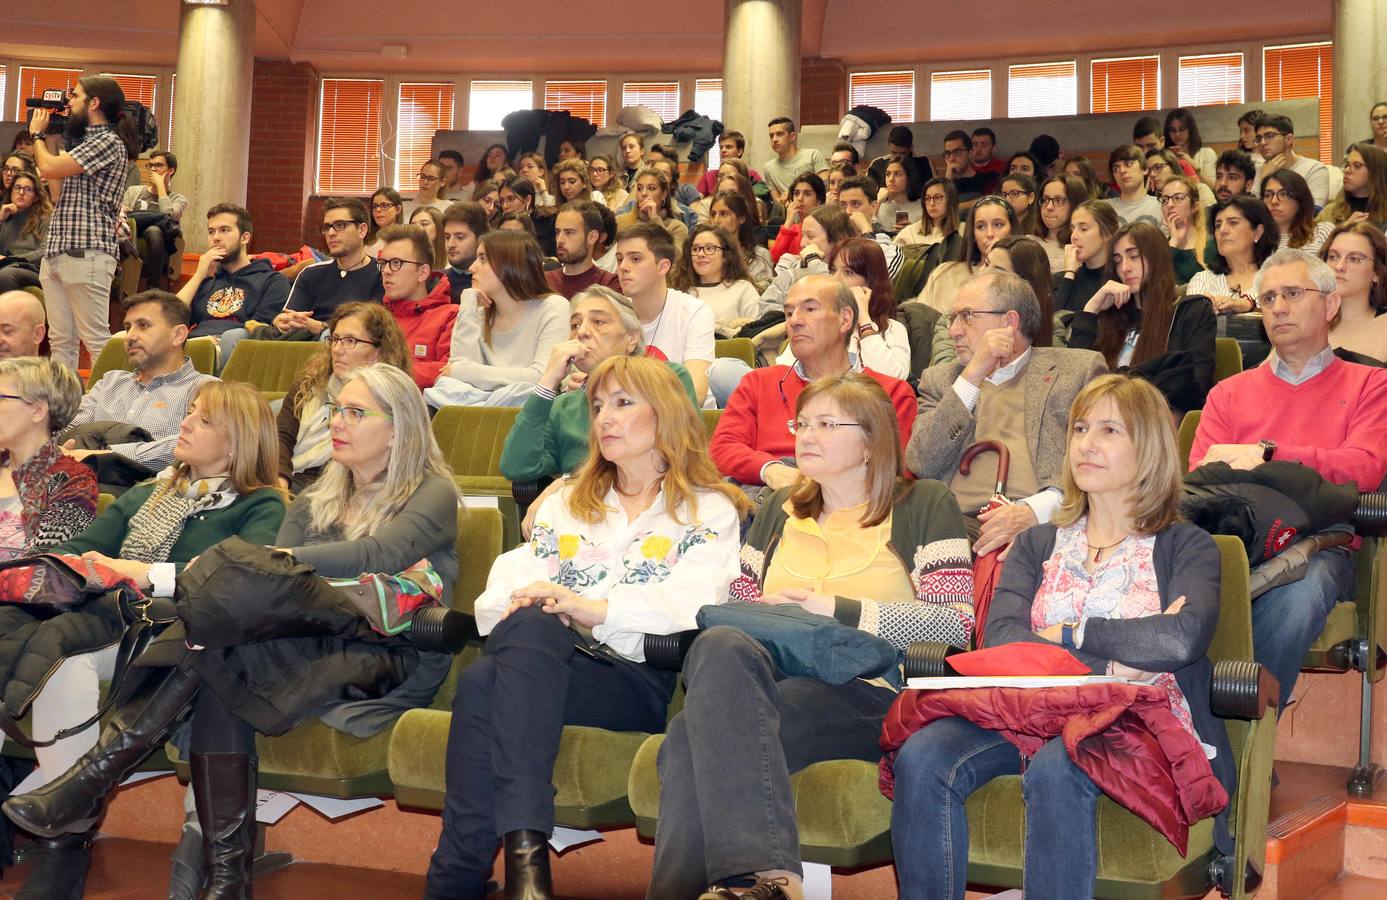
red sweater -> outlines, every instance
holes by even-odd
[[[1274,459],[1300,462],[1313,468],[1332,483],[1355,482],[1361,492],[1377,490],[1387,472],[1387,370],[1355,364],[1335,358],[1322,372],[1299,385],[1292,385],[1274,376],[1268,363],[1218,383],[1208,395],[1190,455],[1191,469],[1202,461],[1211,444],[1254,444],[1265,438],[1278,444]]]
[[[788,253],[798,255],[802,249],[801,242],[801,225],[783,225],[779,230],[775,241],[771,249],[772,263],[778,263],[782,255]]]
[[[413,378],[421,389],[433,386],[449,359],[452,333],[459,306],[450,300],[448,279],[441,279],[431,293],[422,300],[384,300],[384,304],[391,312],[404,333],[406,346],[412,359]]]
[[[786,424],[793,418],[797,399],[807,383],[790,367],[779,365],[751,370],[742,379],[726,405],[710,442],[709,451],[720,472],[740,483],[750,485],[761,484],[761,469],[768,463],[795,457],[795,441]],[[898,418],[902,448],[908,443],[918,410],[916,394],[906,382],[864,368],[861,373],[879,382],[890,397]]]

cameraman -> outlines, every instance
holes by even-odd
[[[116,222],[127,178],[129,161],[137,156],[140,148],[134,122],[124,111],[125,96],[118,82],[102,75],[82,78],[70,93],[65,137],[70,150],[54,154],[43,140],[51,119],[51,110],[33,109],[28,129],[35,136],[34,155],[40,173],[48,182],[56,201],[40,270],[40,280],[47,310],[52,357],[76,371],[81,338],[94,362],[110,337],[108,312],[110,291],[117,264]]]

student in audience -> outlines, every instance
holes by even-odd
[[[1264,161],[1260,169],[1254,191],[1272,173],[1284,169],[1290,169],[1301,175],[1308,184],[1316,207],[1321,208],[1328,202],[1329,178],[1327,167],[1316,159],[1296,155],[1294,148],[1294,128],[1290,119],[1282,115],[1268,115],[1257,125],[1257,141]]]
[[[881,246],[891,277],[896,275],[902,263],[902,255],[893,240],[894,235],[888,230],[874,226],[878,207],[877,200],[879,193],[877,184],[870,177],[858,176],[843,181],[839,188],[838,203],[848,215],[857,234],[873,239]]]
[[[754,206],[749,205],[745,197],[741,193],[729,191],[718,191],[711,199],[709,220],[727,233],[731,240],[733,251],[742,258],[751,282],[756,288],[758,295],[769,283],[773,275],[772,253],[758,237],[760,229]],[[805,193],[798,178],[791,189],[792,203],[798,190],[802,201]],[[814,202],[805,201],[809,211],[818,206],[816,197]],[[781,226],[783,232],[787,226]]]
[[[757,317],[760,305],[759,294],[749,275],[735,240],[720,226],[710,223],[701,223],[695,227],[690,239],[683,248],[669,279],[670,287],[698,298],[712,308],[717,334],[724,336],[734,336],[741,327]]]
[[[926,183],[921,196],[921,216],[897,234],[893,241],[900,246],[932,246],[948,240],[958,234],[960,223],[957,194],[951,179],[933,178]]]
[[[394,225],[404,223],[404,200],[398,192],[391,188],[382,187],[370,196],[370,220],[366,238],[367,252],[373,259],[380,251],[380,243],[377,236],[380,229]]]
[[[1132,139],[1131,144],[1138,146],[1145,154],[1154,150],[1158,151],[1164,149],[1165,143],[1161,120],[1152,116],[1143,116],[1138,119],[1133,127]]]
[[[649,170],[663,172],[670,186],[670,203],[675,213],[683,222],[689,229],[700,221],[700,216],[689,204],[702,202],[693,186],[681,183],[677,164],[666,157],[653,159],[649,165]],[[637,182],[639,187],[639,176]]]
[[[188,202],[185,196],[171,189],[171,182],[177,170],[177,160],[171,152],[159,150],[149,154],[146,164],[147,178],[126,190],[122,199],[122,209],[128,213],[161,213],[173,222],[179,222]],[[141,256],[143,268],[151,286],[168,291],[170,283],[169,265],[172,242],[166,240],[164,227],[156,222],[150,222],[141,226],[137,220],[138,233],[130,237],[144,240]]]
[[[974,129],[970,136],[973,145],[971,152],[973,167],[977,172],[999,176],[1006,174],[1008,170],[1008,162],[995,155],[997,141],[995,132],[990,128],[985,126]]]
[[[860,155],[855,147],[850,143],[839,141],[832,149],[829,159],[830,165],[844,163],[855,167],[860,164]]]
[[[1146,158],[1148,190],[1153,197],[1159,199],[1162,187],[1170,178],[1183,175],[1195,179],[1199,201],[1203,207],[1211,207],[1216,201],[1214,191],[1196,175],[1184,170],[1193,168],[1181,160],[1170,150],[1163,149],[1154,151],[1146,151]]]
[[[365,248],[367,214],[364,203],[356,198],[328,198],[324,204],[323,223],[320,230],[324,237],[330,259],[310,265],[301,270],[294,282],[283,310],[275,316],[272,324],[278,335],[267,330],[256,338],[301,339],[317,339],[337,305],[355,300],[375,300],[383,296],[380,276]]]
[[[494,227],[503,211],[499,199],[500,183],[495,179],[484,182],[474,184],[473,200],[482,206],[487,215],[489,224]]]
[[[1190,453],[1190,468],[1220,460],[1240,469],[1251,469],[1267,460],[1287,460],[1309,466],[1334,483],[1354,482],[1361,489],[1375,489],[1387,473],[1387,370],[1338,360],[1329,343],[1329,330],[1341,307],[1337,279],[1329,264],[1301,250],[1289,249],[1274,252],[1260,267],[1253,287],[1274,351],[1264,364],[1221,381],[1209,394]],[[1313,554],[1304,578],[1261,594],[1252,608],[1253,642],[1257,660],[1279,680],[1281,710],[1289,704],[1305,653],[1321,632],[1327,615],[1337,601],[1351,597],[1355,589],[1354,564],[1348,548],[1339,547]]]
[[[797,477],[794,437],[785,424],[794,418],[798,396],[813,379],[858,371],[881,384],[896,412],[902,445],[915,419],[917,405],[914,392],[906,382],[864,367],[862,359],[848,349],[858,339],[858,301],[847,283],[828,275],[813,274],[796,281],[784,301],[790,348],[796,359],[792,366],[778,364],[746,371],[728,401],[710,443],[710,452],[722,474],[745,486],[765,485],[774,490],[793,484]]]
[[[1007,164],[1007,174],[1024,175],[1033,179],[1041,177],[1044,170],[1037,157],[1028,151],[1021,151],[1011,157]]]
[[[1020,224],[1012,207],[1004,197],[990,195],[978,201],[967,214],[957,255],[934,269],[916,300],[946,314],[953,307],[955,293],[984,267],[987,254],[995,240],[1020,233]]]
[[[742,196],[748,207],[756,212],[758,235],[762,230],[761,226],[766,220],[766,208],[746,174],[747,169],[742,161],[734,159],[723,163],[720,169],[720,175],[717,185],[717,192],[732,191]],[[707,199],[708,204],[711,209],[711,199]]]
[[[1223,202],[1235,195],[1252,192],[1258,168],[1254,165],[1253,157],[1239,149],[1231,149],[1223,152],[1217,159],[1214,192],[1217,202]]]
[[[465,161],[463,155],[457,150],[448,149],[440,152],[437,158],[444,171],[444,182],[441,195],[451,202],[471,199],[471,186],[462,184],[463,168]]]
[[[635,180],[633,190],[636,205],[631,212],[617,215],[618,228],[624,230],[638,223],[658,225],[668,232],[677,252],[688,238],[688,228],[674,207],[668,178],[664,171],[654,168],[649,168],[642,171]]]
[[[1256,128],[1267,115],[1261,110],[1248,110],[1241,115],[1237,121],[1239,136],[1237,148],[1247,154],[1254,159],[1260,160],[1256,135]]]
[[[555,222],[555,211],[551,208],[538,206],[537,196],[533,183],[523,176],[517,175],[507,179],[501,183],[498,194],[499,207],[503,215],[507,213],[521,213],[528,214],[535,231],[535,236],[543,253],[547,256],[554,256],[556,251],[554,234]],[[502,223],[498,219],[494,226],[499,229]]]
[[[929,367],[919,377],[920,411],[906,454],[907,465],[918,477],[938,479],[952,485],[978,556],[1007,546],[1023,529],[1048,522],[1059,506],[1065,414],[1081,387],[1105,369],[1101,356],[1092,352],[1033,346],[1038,337],[1050,334],[1051,322],[1045,321],[1033,290],[1023,278],[1007,273],[986,272],[968,281],[958,293],[946,321],[955,346],[956,360]],[[968,476],[958,473],[958,464],[965,449],[980,440],[1001,440],[1010,450],[1011,467],[1005,490],[1014,503],[980,513],[992,496],[995,485],[993,468],[974,466]]]
[[[430,207],[436,209],[440,214],[446,209],[450,202],[443,194],[446,184],[446,173],[443,166],[439,160],[431,158],[422,164],[417,175],[418,189],[413,199],[406,203],[405,210],[406,221],[412,221],[413,214],[418,208]]]
[[[1166,237],[1149,223],[1139,222],[1125,226],[1116,233],[1106,282],[1071,319],[1068,347],[1100,352],[1109,370],[1136,375],[1150,380],[1165,396],[1177,421],[1186,411],[1202,408],[1214,376],[1216,319],[1209,299],[1195,294],[1178,295]]]
[[[850,372],[816,379],[797,396],[791,428],[799,478],[771,495],[760,508],[743,549],[741,571],[730,592],[735,599],[790,605],[864,630],[900,649],[926,637],[965,647],[972,627],[971,561],[957,507],[942,483],[904,481],[899,429],[882,386],[862,374]],[[687,703],[671,721],[659,757],[661,805],[650,897],[693,897],[711,882],[703,897],[724,900],[738,895],[718,883],[741,877],[755,882],[751,896],[789,900],[805,897],[791,775],[816,761],[839,759],[880,760],[880,728],[897,690],[882,679],[854,679],[840,685],[809,677],[784,677],[760,642],[734,627],[708,628],[690,648],[683,671]]]
[[[554,824],[553,766],[563,724],[584,724],[622,731],[662,731],[677,677],[644,663],[643,637],[691,629],[699,607],[721,602],[737,570],[739,519],[748,505],[741,493],[722,482],[707,455],[703,426],[672,371],[652,359],[615,356],[596,367],[586,387],[591,422],[590,453],[571,482],[542,502],[530,541],[498,558],[476,606],[479,630],[489,635],[483,657],[464,670],[458,682],[450,732],[443,830],[430,866],[427,898],[482,898],[498,844],[504,844],[507,890],[515,896],[552,897],[547,841]],[[632,552],[645,561],[637,570],[601,562],[585,565],[582,578],[555,574],[554,560],[581,544],[594,559],[615,561]],[[598,650],[579,653],[570,623],[588,634]]]
[[[25,169],[35,169],[35,175],[37,171],[31,158],[22,154],[12,152],[5,156],[3,166],[0,170],[0,202],[9,202],[10,198],[9,193],[14,177]],[[20,133],[27,135],[27,131]]]
[[[586,148],[584,143],[567,140],[560,141],[558,152],[558,157],[559,161],[564,161],[573,159],[585,161],[586,155]]]
[[[1263,263],[1276,249],[1279,239],[1278,229],[1270,213],[1260,200],[1242,193],[1220,203],[1213,208],[1214,232],[1216,251],[1208,261],[1208,268],[1196,274],[1188,284],[1187,292],[1210,297],[1217,315],[1227,315],[1256,312],[1257,306],[1253,285],[1256,274]]]
[[[557,203],[562,204],[579,201],[588,201],[605,204],[605,198],[602,193],[593,189],[589,180],[587,163],[583,159],[573,158],[560,161],[554,168],[554,176],[557,192]]]
[[[624,188],[629,192],[634,193],[635,179],[637,175],[644,167],[644,156],[645,152],[644,139],[641,135],[635,132],[625,132],[618,141],[618,150],[622,167],[618,172]]]
[[[603,205],[597,205],[596,210],[602,220],[602,230],[599,242],[593,249],[594,264],[605,271],[616,272],[616,244],[619,231],[615,215],[609,206]]]
[[[793,120],[786,117],[775,117],[768,123],[769,137],[772,148],[777,155],[763,165],[763,178],[770,189],[772,200],[783,205],[787,200],[789,187],[795,176],[803,172],[818,173],[829,168],[819,151],[814,149],[800,151],[798,144],[798,134]]]
[[[480,200],[475,195],[476,187],[494,179],[501,171],[509,167],[508,149],[505,144],[495,143],[488,146],[481,156],[473,176],[474,192],[473,201]]]
[[[909,224],[920,221],[923,211],[917,197],[913,203],[907,194],[907,177],[904,165],[901,161],[893,159],[885,165],[885,179],[882,190],[884,197],[879,203],[874,221],[877,227],[896,236]]]
[[[34,170],[27,168],[13,175],[9,191],[9,197],[0,207],[0,293],[40,286],[39,272],[54,208],[48,196],[47,187]]]
[[[1369,143],[1387,152],[1387,101],[1378,101],[1371,107],[1370,114],[1371,136],[1365,143]]]
[[[1328,340],[1332,346],[1362,354],[1380,362],[1387,363],[1387,317],[1380,314],[1387,305],[1387,239],[1381,230],[1366,222],[1352,222],[1338,227],[1326,241],[1321,256],[1334,272],[1337,291],[1341,300],[1338,316],[1333,320]]]
[[[1192,114],[1188,109],[1178,107],[1168,112],[1164,125],[1165,146],[1176,154],[1179,159],[1188,161],[1200,179],[1211,185],[1215,178],[1216,154],[1212,148],[1204,146],[1197,124]]]
[[[550,184],[549,174],[544,157],[537,153],[525,153],[518,158],[516,169],[518,175],[530,181],[534,188],[536,206],[551,208],[557,206],[557,201]]]
[[[446,366],[433,386],[423,393],[430,406],[464,405],[519,406],[530,393],[549,358],[553,346],[567,337],[567,302],[552,291],[544,275],[539,247],[530,236],[497,230],[483,236],[473,265],[474,287],[461,295]]]
[[[1124,225],[1139,221],[1159,225],[1162,220],[1160,205],[1147,191],[1148,185],[1144,153],[1134,145],[1120,145],[1109,154],[1109,170],[1119,195],[1108,202],[1118,217],[1120,223]]]
[[[896,302],[884,255],[879,244],[870,238],[854,237],[833,245],[827,260],[831,274],[850,288],[857,305],[857,331],[850,343],[850,351],[861,360],[862,365],[880,373],[904,380],[912,375],[909,338],[905,326],[895,319]],[[777,360],[779,364],[792,365],[795,360],[792,349],[788,346]]]
[[[388,227],[380,232],[384,247],[375,263],[381,274],[384,291],[382,302],[399,324],[412,360],[412,376],[421,389],[430,388],[448,366],[450,345],[460,305],[451,302],[447,281],[439,279],[431,292],[429,286],[433,274],[431,245],[423,229],[413,225]]]
[[[29,292],[16,290],[0,292],[0,361],[21,357],[39,356],[42,342],[46,334],[46,318],[42,301]]]
[[[508,231],[519,234],[524,234],[538,243],[538,236],[533,219],[529,213],[514,211],[504,213],[500,218],[495,231]],[[548,264],[548,257],[545,264]]]
[[[786,253],[780,256],[772,282],[761,295],[762,312],[781,307],[790,288],[796,281],[809,274],[828,273],[826,259],[829,251],[841,241],[857,236],[857,230],[843,206],[836,204],[826,204],[817,207],[803,217],[801,228],[799,253]],[[783,331],[763,337],[767,332],[757,336],[763,340],[778,339],[784,335]]]
[[[1026,151],[1040,165],[1035,175],[1037,179],[1059,173],[1059,161],[1062,156],[1062,152],[1058,142],[1053,136],[1042,134],[1033,138]]]
[[[972,140],[966,131],[954,130],[945,135],[943,143],[944,177],[953,180],[960,202],[960,212],[967,212],[996,182],[996,175],[977,172],[972,165]]]
[[[1069,244],[1072,232],[1071,218],[1073,211],[1091,198],[1082,179],[1067,174],[1047,178],[1040,186],[1039,217],[1043,232],[1039,237],[1051,262],[1052,272],[1062,272],[1064,268],[1064,248]]]
[[[1163,687],[1178,726],[1209,749],[1211,771],[1181,772],[1181,777],[1216,776],[1231,798],[1238,777],[1225,725],[1210,710],[1212,666],[1206,655],[1220,614],[1220,555],[1208,532],[1179,520],[1181,485],[1175,436],[1161,395],[1139,379],[1105,375],[1081,391],[1060,427],[1063,498],[1052,523],[1026,531],[1013,543],[990,607],[986,632],[987,647],[1029,643],[1064,647],[1096,675],[1122,675]],[[1103,792],[1071,758],[1062,737],[1051,738],[1026,759],[1005,737],[958,716],[936,720],[910,736],[895,755],[891,835],[902,896],[959,900],[965,895],[969,831],[964,805],[970,793],[998,776],[1021,774],[1026,822],[1023,883],[1028,897],[1069,898],[1093,895],[1098,863],[1096,804]],[[1220,846],[1232,846],[1222,819],[1215,826]]]
[[[1064,158],[1062,165],[1062,172],[1065,176],[1079,179],[1085,187],[1085,200],[1095,200],[1106,199],[1108,195],[1108,189],[1098,179],[1092,163],[1086,155],[1072,155]]]
[[[447,264],[447,256],[442,227],[442,215],[435,207],[420,207],[411,214],[408,224],[421,228],[432,249],[430,265],[434,273],[442,272]]]
[[[1179,175],[1168,179],[1160,190],[1159,199],[1162,208],[1175,277],[1177,284],[1186,284],[1205,267],[1204,257],[1209,244],[1206,210],[1201,200],[1201,188],[1207,189],[1203,182],[1192,176]]]
[[[480,238],[489,231],[489,223],[484,209],[480,204],[464,201],[452,203],[442,217],[442,232],[447,263],[445,271],[449,296],[452,302],[457,303],[461,292],[472,287],[472,275],[470,268],[475,258]]]
[[[1037,186],[1032,176],[1013,172],[1001,180],[1000,193],[1012,207],[1018,219],[1020,234],[1039,236],[1043,233],[1039,217],[1039,205],[1037,201]]]
[[[888,175],[891,161],[899,163],[906,182],[894,195],[904,195],[902,199],[896,201],[909,206],[918,204],[924,183],[933,177],[932,164],[927,156],[917,156],[913,154],[914,136],[910,128],[903,125],[892,126],[888,136],[888,154],[873,161],[866,172],[877,184],[887,188],[888,193],[892,193]]]
[[[1319,222],[1337,226],[1354,221],[1367,221],[1380,229],[1387,228],[1387,152],[1367,142],[1351,145],[1345,157],[1343,172],[1343,186],[1339,195],[1321,214]]]
[[[720,163],[735,159],[742,160],[745,153],[746,142],[743,133],[736,131],[724,131],[719,138]],[[720,169],[710,169],[702,175],[697,185],[698,192],[705,197],[716,192]],[[746,176],[754,183],[762,181],[760,175],[751,169]]]
[[[1260,196],[1277,227],[1279,234],[1278,248],[1293,247],[1317,254],[1334,226],[1329,220],[1316,222],[1313,198],[1305,179],[1292,169],[1283,168],[1261,179]]]
[[[838,192],[843,181],[858,174],[856,167],[852,164],[841,162],[830,163],[830,167],[827,177],[823,179],[825,186],[825,202],[838,202]]]
[[[394,315],[383,304],[357,302],[345,304],[337,309],[329,323],[322,350],[309,359],[291,385],[276,417],[279,451],[277,468],[279,485],[296,496],[317,480],[332,457],[331,405],[338,392],[357,369],[379,363],[392,365],[410,375],[413,367],[405,335]]]
[[[615,274],[594,265],[592,253],[602,235],[602,219],[593,202],[585,200],[566,204],[558,211],[555,222],[556,257],[561,267],[546,272],[545,277],[552,292],[569,299],[594,284],[619,290],[619,281]]]
[[[1111,255],[1112,239],[1121,224],[1111,204],[1106,201],[1089,201],[1077,207],[1071,215],[1071,239],[1064,249],[1064,269],[1054,277],[1054,288],[1055,311],[1078,311],[1106,280],[1104,274]]]
[[[593,157],[587,163],[588,173],[593,193],[601,195],[601,203],[612,209],[616,209],[625,204],[629,195],[623,186],[622,179],[616,176],[616,164],[611,156],[602,154]]]

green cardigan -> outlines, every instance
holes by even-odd
[[[523,405],[505,442],[499,464],[502,475],[515,483],[573,472],[586,460],[589,449],[589,418],[587,396],[583,390],[565,392],[552,401],[532,393]],[[694,407],[698,406],[691,377],[681,364],[667,363],[680,380]]]
[[[239,497],[231,505],[196,515],[187,522],[180,536],[171,549],[168,562],[174,563],[179,573],[191,559],[228,537],[239,536],[252,544],[273,545],[285,514],[285,505],[280,494],[272,489],[261,489],[248,496]],[[51,552],[77,554],[89,551],[96,551],[112,558],[118,557],[128,529],[129,521],[153,493],[158,482],[150,481],[134,487],[124,493],[80,535],[54,548]]]

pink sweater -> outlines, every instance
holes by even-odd
[[[1325,370],[1300,385],[1292,385],[1274,376],[1268,363],[1221,382],[1210,391],[1190,454],[1191,469],[1201,461],[1212,444],[1249,444],[1266,438],[1278,444],[1274,459],[1295,461],[1314,468],[1325,478],[1336,483],[1355,482],[1361,492],[1377,490],[1387,472],[1387,370],[1333,360]]]

